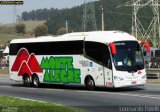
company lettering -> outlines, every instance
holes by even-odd
[[[80,75],[80,69],[75,69],[73,66],[73,58],[71,57],[56,57],[50,56],[52,57],[47,58],[49,57],[43,57],[42,61],[41,62],[41,69],[45,70],[44,81],[44,82],[48,82],[63,83],[79,83],[81,82]]]

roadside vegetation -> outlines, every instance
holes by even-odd
[[[30,32],[33,31],[34,28],[35,30],[36,26],[44,24],[45,21],[38,21],[34,20],[36,21],[26,21],[20,22],[18,23],[23,23],[26,27],[26,32]],[[13,28],[15,25],[15,23],[10,24],[2,25],[8,28]]]
[[[5,112],[85,112],[85,110],[74,108],[62,106],[50,103],[40,102],[36,101],[24,100],[16,98],[4,96],[0,96],[0,111]]]
[[[0,25],[0,48],[5,48],[6,44],[7,46],[11,40],[15,39],[24,38],[28,38],[35,37],[34,30],[38,25],[43,25],[45,21],[23,21],[25,22],[21,22],[10,24]]]
[[[26,36],[22,35],[8,34],[4,33],[0,33],[0,46],[4,48],[6,44],[7,45],[12,39],[22,38],[26,38],[24,37]]]
[[[38,25],[34,30],[34,31],[36,37],[41,36],[46,36],[48,33],[48,27],[45,25]]]

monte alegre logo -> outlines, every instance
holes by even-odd
[[[17,57],[16,57],[12,67],[11,70],[11,71],[16,72],[18,72],[18,76],[22,76],[26,73],[30,76],[32,76],[34,72],[35,73],[43,73],[44,70],[44,75],[43,80],[44,82],[59,83],[81,83],[81,73],[80,69],[76,68],[74,68],[73,63],[73,57],[66,56],[64,57],[44,56],[42,58],[40,61],[41,61],[41,63],[40,65],[34,53],[29,54],[28,50],[25,48],[21,48],[17,54]]]
[[[26,73],[30,76],[32,76],[33,73],[43,73],[43,70],[40,69],[40,66],[36,58],[34,53],[29,54],[28,50],[26,48],[22,48],[22,50],[21,48],[17,54],[17,56],[15,60],[11,69],[11,71],[18,72],[18,76],[22,76],[25,72]]]
[[[67,57],[69,56],[62,57],[58,57],[50,56],[49,58],[47,57],[43,57],[42,61],[41,62],[41,69],[45,70],[44,78],[43,81],[46,82],[63,83],[81,83],[81,79],[80,74],[81,74],[80,69],[76,68],[74,68],[73,63],[73,57]]]

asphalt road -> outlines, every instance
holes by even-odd
[[[88,91],[86,90],[82,87],[65,86],[51,85],[44,85],[40,88],[35,88],[29,87],[31,88],[23,87],[22,83],[10,81],[8,77],[0,77],[0,95],[5,95],[17,97],[30,99],[43,101],[52,102],[68,106],[76,107],[86,109],[90,111],[100,112],[102,111],[113,112],[111,111],[118,112],[132,112],[130,111],[137,112],[160,112],[160,85],[148,84],[144,87],[138,87],[115,89],[99,88],[94,91]]]

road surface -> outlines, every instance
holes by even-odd
[[[68,87],[63,86],[53,85],[44,85],[40,88],[24,87],[21,83],[12,81],[7,77],[0,77],[0,95],[5,95],[17,97],[30,99],[43,101],[52,102],[64,105],[69,106],[86,109],[90,111],[96,111],[94,112],[100,111],[98,112],[104,111],[113,112],[111,111],[118,112],[128,112],[132,111],[137,112],[137,110],[140,112],[160,112],[160,85],[151,84],[147,84],[146,87],[140,87],[116,89],[99,88],[94,91],[88,91],[86,90],[82,87],[74,87],[66,86]]]

